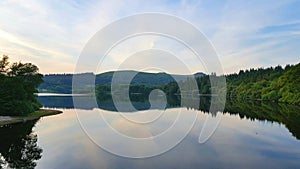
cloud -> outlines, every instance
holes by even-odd
[[[293,1],[278,1],[274,2],[266,1],[258,3],[252,1],[247,3],[234,1],[230,1],[225,7],[221,16],[223,18],[218,27],[218,29],[212,37],[212,41],[220,55],[223,64],[225,68],[225,72],[230,72],[237,71],[242,68],[246,67],[248,68],[257,66],[257,61],[260,61],[260,65],[270,65],[274,56],[272,51],[276,50],[272,44],[286,44],[277,47],[284,48],[294,42],[292,38],[286,38],[292,34],[286,27],[282,30],[277,32],[273,32],[270,30],[266,32],[262,32],[265,28],[272,27],[276,25],[287,26],[286,24],[294,24],[298,22],[296,21],[283,22],[279,19],[283,16],[282,11],[286,11],[285,7],[291,5]],[[280,64],[286,64],[286,61],[279,63],[275,63],[275,65]],[[270,58],[263,61],[259,58]],[[297,59],[292,61],[297,62]],[[268,4],[272,3],[272,5]],[[263,52],[268,51],[270,52]]]
[[[42,73],[72,72],[78,56],[86,43],[95,33],[106,25],[122,17],[143,12],[159,12],[171,14],[187,20],[196,26],[205,34],[215,47],[218,53],[224,68],[225,72],[233,72],[245,67],[254,67],[257,65],[264,65],[280,64],[275,62],[280,60],[281,64],[294,63],[299,61],[298,52],[300,52],[296,45],[299,41],[300,14],[296,13],[292,13],[289,11],[300,11],[299,2],[293,0],[281,1],[253,1],[249,2],[237,1],[210,1],[206,0],[198,1],[126,1],[99,1],[93,0],[85,1],[81,0],[53,1],[45,1],[29,0],[25,3],[13,0],[4,0],[0,2],[0,36],[1,40],[0,45],[0,52],[3,54],[8,54],[15,60],[22,60],[31,61],[41,67]],[[120,52],[115,54],[107,64],[114,65],[120,62],[125,55]],[[132,44],[131,47],[138,47],[145,48],[146,42]],[[275,59],[273,51],[278,51],[286,56],[285,59],[277,53]],[[153,46],[160,44],[159,39],[152,39]],[[174,46],[172,50],[179,53],[185,53]],[[47,62],[57,65],[64,66],[60,68],[56,66],[47,66]],[[189,63],[190,56],[184,57]],[[237,60],[240,60],[238,64],[233,63]],[[273,50],[275,44],[278,49]],[[106,66],[108,70],[110,66]]]

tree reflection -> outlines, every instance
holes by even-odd
[[[38,120],[33,120],[35,121],[30,121],[25,123],[21,123],[12,125],[7,125],[0,128],[1,137],[0,142],[0,151],[1,155],[0,159],[1,167],[10,168],[34,168],[36,165],[36,160],[39,160],[41,158],[42,150],[37,144],[37,134],[32,133],[32,129],[37,121]]]
[[[241,117],[239,118],[244,118],[252,120],[259,120],[264,121],[266,120],[272,122],[277,122],[281,124],[284,124],[292,134],[294,136],[298,139],[300,139],[300,107],[295,105],[287,104],[281,104],[269,102],[253,101],[228,100],[227,100],[224,112],[226,113],[233,114],[237,114]]]
[[[186,107],[189,109],[193,109],[202,111],[206,113],[210,113],[214,116],[217,112],[215,111],[223,112],[223,114],[231,114],[238,115],[242,119],[244,118],[252,120],[257,120],[264,121],[266,120],[270,122],[276,122],[285,125],[288,130],[298,139],[300,139],[300,106],[288,104],[277,103],[262,101],[241,100],[233,99],[227,99],[224,110],[217,109],[213,112],[210,111],[210,106],[211,101],[210,97],[200,97],[200,104],[193,104],[193,99],[192,99],[181,106]]]
[[[200,97],[200,104],[198,98],[190,97],[181,100],[180,95],[170,95],[166,98],[168,103],[166,108],[179,107],[185,107],[189,110],[199,110],[205,113],[209,113],[213,116],[216,116],[218,112],[221,112],[231,114],[235,114],[240,116],[240,118],[244,118],[252,120],[257,120],[273,122],[277,122],[286,126],[293,135],[298,139],[300,139],[300,106],[293,105],[268,102],[245,100],[230,99],[226,101],[225,109],[217,103],[217,101],[213,103],[213,108],[214,109],[210,110],[211,104],[211,97]],[[45,107],[55,108],[74,108],[72,97],[39,97]],[[134,107],[138,110],[145,110],[149,109],[150,105],[148,101],[148,95],[135,95],[131,97],[131,102]],[[104,99],[98,99],[98,108],[111,111],[118,111],[115,107],[112,99],[108,97]],[[83,103],[85,103],[80,105],[84,107],[75,107],[78,109],[91,109],[96,108],[95,105],[91,104],[92,102],[90,97],[81,97]],[[66,107],[65,103],[68,103]]]

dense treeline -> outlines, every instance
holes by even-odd
[[[227,97],[230,98],[244,99],[261,100],[267,100],[277,102],[289,103],[294,104],[300,104],[300,63],[296,65],[287,65],[284,69],[280,66],[267,68],[264,69],[262,68],[246,70],[242,70],[238,73],[227,75],[225,76],[227,83]],[[187,89],[189,84],[192,83],[188,80],[177,83],[178,82],[172,82],[165,85],[156,86],[136,85],[131,85],[129,92],[132,93],[142,93],[147,96],[154,89],[160,89],[165,92],[169,96],[177,96],[180,100],[180,95],[184,94],[182,90],[181,92],[179,86],[188,86],[182,88]],[[195,78],[199,89],[197,93],[193,92],[189,95],[194,98],[195,94],[206,95],[212,94],[210,79],[213,78],[224,78],[224,76],[220,77],[215,74],[211,74]],[[110,87],[106,85],[100,85],[96,90],[99,98],[109,96]],[[214,91],[222,92],[225,90],[223,89],[218,89]]]
[[[296,65],[287,65],[284,69],[280,66],[273,67],[267,68],[262,68],[246,70],[242,70],[238,73],[226,75],[221,77],[226,79],[227,98],[243,99],[260,100],[266,100],[270,101],[286,103],[295,104],[300,104],[300,62]],[[198,86],[199,90],[199,94],[212,94],[211,89],[210,78],[220,78],[220,76],[216,76],[215,74],[199,77],[196,79]],[[218,92],[222,92],[224,89],[218,89]],[[168,88],[169,86],[165,87]]]
[[[36,88],[42,83],[42,75],[38,73],[38,67],[30,63],[20,63],[22,62],[9,63],[7,56],[3,56],[0,62],[0,115],[24,115],[32,112],[40,108],[41,106],[37,100],[36,96],[33,94],[37,92]]]
[[[175,78],[178,81],[185,81],[188,76],[186,75],[177,75],[173,74],[173,75],[165,73],[157,73],[139,72],[133,71],[127,70],[129,71],[112,71],[99,74],[96,75],[92,73],[72,74],[48,74],[43,77],[44,82],[38,88],[39,92],[65,93],[72,93],[72,80],[73,76],[79,76],[81,77],[76,79],[87,79],[85,78],[95,79],[95,85],[111,85],[112,79],[115,72],[122,77],[128,77],[132,75],[135,75],[131,81],[131,85],[135,85],[156,86],[165,85],[172,82],[175,82]],[[200,72],[193,75],[195,77],[199,77],[205,75]],[[90,84],[86,84],[86,81],[82,80],[81,84],[87,86]]]
[[[280,66],[263,69],[262,68],[256,69],[252,69],[244,71],[241,71],[237,74],[226,75],[227,83],[227,96],[240,99],[249,99],[268,100],[278,102],[282,102],[296,104],[300,104],[300,63],[296,65],[287,65],[284,69]]]
[[[125,91],[129,89],[129,96],[132,101],[139,100],[139,101],[143,101],[147,100],[149,95],[152,90],[157,89],[161,89],[164,87],[162,86],[155,86],[137,85],[130,85],[128,89],[121,85],[122,88],[118,90],[119,89],[115,89],[115,94],[118,95],[118,91]],[[96,93],[97,99],[102,100],[107,100],[112,99],[111,94],[111,86],[105,85],[97,85],[96,88]]]
[[[72,93],[72,81],[73,75],[71,74],[51,74],[43,76],[43,80],[44,82],[38,87],[39,91],[40,92],[44,92],[61,93]]]

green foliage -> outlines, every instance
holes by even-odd
[[[110,95],[111,91],[110,86],[104,85],[97,85],[96,88],[96,96],[98,100],[107,100],[111,98],[111,93]]]
[[[262,68],[246,70],[241,70],[238,74],[234,74],[226,75],[227,87],[227,97],[230,98],[244,99],[259,100],[266,100],[278,102],[282,102],[294,104],[300,104],[300,63],[296,65],[287,65],[284,69],[280,66],[272,67],[264,69]],[[197,78],[197,82],[199,90],[199,94],[214,94],[211,89],[210,78],[223,78],[212,73],[212,75],[201,76]],[[218,89],[214,91],[218,93],[226,90],[222,89]],[[189,83],[186,81],[181,83],[182,86]]]
[[[226,89],[224,88],[214,88],[212,91],[210,79],[213,78],[221,78],[214,73],[210,75],[205,75],[202,73],[198,73],[194,74],[198,87],[198,93],[194,89],[190,87],[191,81],[189,80],[189,76],[179,75],[171,75],[164,73],[151,73],[128,71],[120,71],[117,73],[125,75],[124,77],[129,74],[136,73],[136,76],[132,80],[130,86],[130,93],[142,93],[147,96],[152,90],[157,88],[163,90],[169,97],[174,95],[179,96],[181,92],[179,86],[180,86],[188,90],[191,88],[192,94],[200,94],[205,95],[222,93],[226,92],[228,98],[248,99],[257,100],[268,100],[278,102],[283,102],[295,104],[300,104],[300,94],[299,83],[300,85],[299,74],[300,64],[296,65],[287,65],[284,69],[280,66],[266,68],[262,68],[246,70],[242,70],[238,73],[231,74],[225,76],[227,83]],[[75,75],[69,74],[63,74],[61,75],[46,75],[44,78],[45,82],[39,86],[39,90],[43,92],[72,93],[72,77]],[[95,76],[96,91],[98,99],[105,99],[110,98],[110,90],[111,80],[115,72],[107,72],[101,74],[95,75],[91,73],[87,73],[76,75],[77,76],[82,76],[82,80],[86,77]],[[82,89],[81,93],[87,92],[88,84],[85,84],[85,80],[79,83],[82,84]],[[4,70],[2,65],[7,64],[7,60],[3,60],[0,64],[0,71]],[[24,67],[21,65],[15,64],[15,68]],[[175,77],[180,82],[177,82],[172,78]],[[139,97],[135,95],[135,96],[131,98]]]
[[[226,89],[218,89],[214,91],[218,93],[227,91],[227,97],[230,98],[246,99],[257,100],[266,100],[278,102],[282,102],[294,104],[300,104],[300,63],[296,65],[287,65],[284,69],[280,66],[263,69],[263,68],[254,69],[246,70],[247,71],[242,70],[237,74],[225,75],[227,83]],[[175,82],[171,82],[167,84],[163,85],[154,86],[140,85],[130,85],[130,93],[141,93],[147,96],[153,89],[157,88],[163,90],[167,96],[179,96],[181,92],[179,86],[183,87],[185,89],[189,89],[191,82],[188,77],[185,81]],[[206,95],[213,94],[212,92],[210,78],[223,78],[212,73],[212,75],[203,75],[196,78],[197,84],[199,89],[198,94]],[[99,86],[97,92],[99,98],[107,96],[107,93],[110,93],[110,89],[108,89],[107,85]]]
[[[2,59],[0,61],[0,75],[5,75],[7,72],[7,68],[9,64],[8,60],[8,56],[4,55],[3,55]]]
[[[300,103],[300,63],[298,65],[294,66],[287,71],[286,71],[284,75],[280,77],[278,81],[278,85],[281,87],[279,91],[279,93],[281,96],[282,97],[278,100],[282,102],[295,103]]]
[[[197,78],[197,82],[199,90],[199,93],[202,94],[210,94],[211,92],[211,85],[210,80],[208,75],[205,76]]]
[[[274,68],[270,68],[262,69],[263,68],[256,69],[252,69],[244,71],[240,71],[239,74],[233,74],[226,76],[227,82],[227,93],[228,97],[233,97],[241,99],[246,99],[269,100],[279,102],[284,102],[294,104],[300,104],[300,70],[300,64],[298,64],[293,66],[287,65],[284,70],[282,67],[278,66]]]
[[[0,97],[1,95],[0,102],[0,115],[13,115],[11,116],[24,115],[34,111],[41,107],[37,100],[36,96],[33,94],[37,92],[36,89],[42,81],[42,75],[38,73],[38,68],[34,65],[30,63],[15,63],[9,64],[7,56],[3,56],[2,60],[0,60]]]
[[[262,95],[262,99],[265,100],[277,100],[275,101],[279,100],[280,96],[278,92],[274,91],[269,91],[271,92],[268,92]]]
[[[117,72],[110,71],[112,72],[107,72],[96,75],[92,73],[72,74],[50,74],[44,76],[44,82],[37,88],[41,92],[64,93],[72,93],[72,80],[73,76],[82,76],[77,79],[85,79],[88,77],[95,79],[95,85],[103,85],[110,86],[113,76]],[[125,77],[135,74],[134,78],[131,81],[131,85],[136,85],[155,86],[159,86],[166,85],[172,82],[175,82],[175,78],[178,81],[185,81],[188,77],[185,75],[172,75],[165,73],[149,73],[145,72],[127,71],[117,71],[118,75]],[[200,77],[205,74],[199,72],[193,75],[196,77]],[[83,80],[80,84],[85,85],[89,85]],[[82,86],[85,87],[87,86]]]
[[[179,88],[178,84],[176,82],[172,82],[166,85],[161,86],[160,89],[164,91],[166,94],[166,95],[170,95],[179,94],[180,91]]]

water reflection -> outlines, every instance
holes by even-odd
[[[6,168],[35,168],[37,159],[38,161],[42,156],[42,150],[37,144],[37,134],[32,133],[32,129],[37,121],[38,120],[30,121],[25,123],[21,123],[12,125],[7,125],[0,127],[1,138],[0,141],[0,159],[1,167]]]
[[[129,159],[116,156],[104,151],[95,145],[84,133],[78,122],[71,97],[38,97],[44,107],[65,109],[63,114],[44,118],[34,127],[37,121],[31,121],[14,125],[8,125],[0,128],[0,149],[2,166],[13,168],[45,168],[136,168],[247,168],[297,168],[300,164],[300,144],[299,140],[300,119],[299,115],[300,107],[291,105],[262,102],[227,100],[221,124],[210,140],[204,144],[198,144],[198,137],[202,126],[207,116],[216,115],[216,112],[209,112],[211,99],[207,97],[201,98],[199,104],[193,99],[182,102],[182,108],[179,97],[168,98],[167,110],[161,121],[156,125],[141,127],[127,125],[128,121],[121,121],[119,116],[115,109],[111,100],[97,100],[100,111],[108,115],[110,124],[120,132],[133,137],[147,137],[151,135],[156,135],[167,129],[174,122],[176,112],[184,108],[183,114],[188,116],[193,112],[198,112],[198,116],[196,125],[189,135],[175,148],[164,154],[152,158],[142,159]],[[80,97],[85,104],[76,111],[82,112],[89,125],[100,125],[98,136],[110,142],[117,142],[118,148],[133,151],[146,151],[148,147],[125,147],[117,140],[105,137],[106,128],[95,120],[100,113],[91,111],[95,107],[89,103],[89,97]],[[149,109],[149,101],[137,98],[131,98],[135,107],[140,110]],[[154,111],[140,111],[146,113],[148,117]],[[130,116],[139,113],[125,113]],[[177,130],[178,134],[182,134],[182,130]],[[37,146],[37,134],[39,142]],[[182,123],[182,126],[188,124]]]
[[[38,100],[42,103],[43,107],[48,108],[69,109],[74,109],[73,98],[69,96],[43,96],[38,98]],[[97,100],[98,104],[98,107],[95,107],[95,105],[91,103],[93,103],[93,99],[92,97],[82,96],[78,96],[76,97],[81,103],[82,104],[76,106],[77,109],[87,110],[91,110],[95,108],[98,108],[111,111],[117,111],[117,110],[112,100],[113,99],[109,99]],[[144,97],[146,96],[140,96],[136,96],[131,98],[132,103],[134,107],[138,110],[145,110],[149,109],[151,105],[150,105],[149,101]],[[167,108],[176,107],[180,106],[180,102],[177,98],[173,97],[174,98],[169,97],[168,100]]]
[[[293,135],[294,136],[298,139],[300,139],[300,107],[298,106],[286,104],[281,104],[262,102],[250,102],[246,101],[242,102],[240,101],[228,100],[226,104],[225,112],[231,114],[238,114],[241,118],[245,118],[253,120],[259,120],[264,121],[266,120],[270,122],[276,122],[282,124],[284,124]]]
[[[216,109],[212,112],[210,109],[211,103],[210,97],[200,97],[200,105],[197,99],[185,99],[181,104],[180,98],[175,96],[167,98],[168,103],[165,108],[186,107],[187,110],[199,110],[205,113],[209,113],[216,117],[217,112],[223,112],[223,114],[234,114],[238,115],[242,119],[244,118],[252,120],[256,120],[274,122],[280,123],[285,125],[292,134],[298,139],[300,139],[300,107],[295,105],[275,103],[269,102],[233,100],[227,100],[224,111]],[[72,97],[39,97],[40,102],[47,108],[57,108],[70,109],[74,108],[73,101]],[[104,110],[113,111],[117,111],[112,100],[111,99],[101,100],[97,100],[98,104],[98,107],[95,107],[95,105],[91,104],[91,97],[80,97],[80,98],[84,104],[79,105],[82,107],[75,107],[78,109],[91,110],[95,108],[99,108]],[[139,95],[137,96],[132,96],[131,98],[133,106],[138,110],[145,110],[149,109],[150,105],[148,101],[144,96]]]
[[[194,110],[191,106],[188,111],[187,108],[168,108],[164,115],[156,125],[142,126],[137,127],[128,125],[128,121],[120,121],[119,113],[105,110],[81,110],[70,109],[64,110],[63,114],[56,116],[44,118],[42,122],[38,124],[35,129],[39,136],[39,140],[40,144],[43,148],[43,158],[38,161],[37,168],[61,168],[61,166],[72,169],[91,168],[129,168],[133,169],[168,168],[187,168],[191,169],[208,168],[270,168],[274,169],[289,168],[299,168],[300,164],[300,141],[295,139],[284,126],[275,122],[274,123],[256,120],[252,121],[245,118],[241,119],[238,114],[234,114],[224,113],[222,120],[220,125],[209,141],[204,144],[199,144],[197,139],[206,117],[212,114]],[[82,115],[87,123],[91,127],[95,129],[95,139],[101,139],[117,146],[115,147],[127,151],[134,151],[141,152],[150,150],[154,145],[140,147],[124,145],[118,140],[107,136],[107,129],[99,120],[99,111],[105,114],[109,123],[118,131],[132,137],[146,137],[149,135],[156,135],[167,129],[175,119],[175,114],[182,109],[182,114],[189,116],[194,112],[198,113],[197,123],[193,129],[185,139],[177,146],[165,153],[154,157],[143,159],[135,159],[123,158],[112,154],[100,148],[87,137],[78,123],[76,118],[78,113]],[[138,113],[125,113],[133,116],[146,111],[142,111]],[[169,137],[166,141],[170,143],[174,137]],[[183,131],[179,129],[176,134],[182,134]],[[179,125],[187,125],[185,120]],[[154,112],[149,111],[148,115]]]

